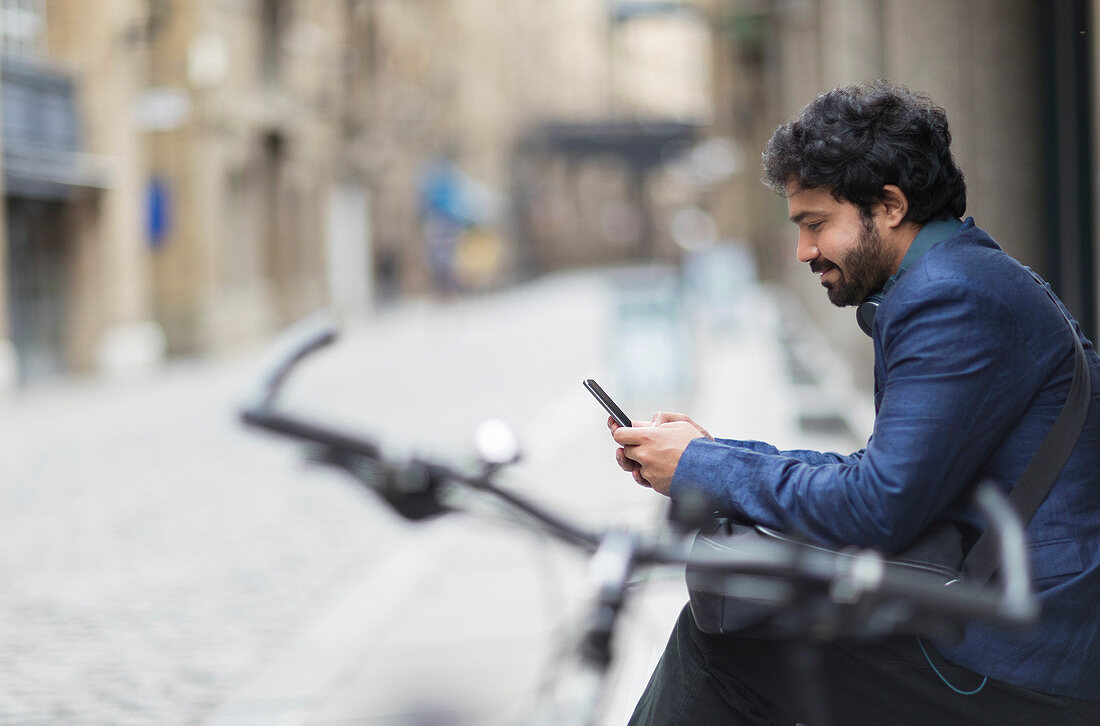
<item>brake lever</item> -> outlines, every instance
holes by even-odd
[[[982,481],[975,493],[975,504],[990,523],[989,527],[996,537],[1002,561],[1001,570],[1003,583],[1000,608],[1007,617],[1024,622],[1034,620],[1038,614],[1038,604],[1034,595],[1029,573],[1027,545],[1023,523],[1001,490],[990,481]]]
[[[282,386],[294,368],[305,358],[317,350],[334,342],[339,336],[339,327],[333,318],[326,313],[319,313],[296,324],[280,335],[275,345],[274,362],[267,367],[266,373],[261,376],[261,382],[246,408],[255,411],[261,411],[270,409]]]
[[[269,356],[273,362],[266,365],[255,393],[247,399],[240,411],[241,420],[246,424],[327,448],[369,458],[379,458],[381,453],[377,445],[358,436],[340,431],[279,411],[274,404],[283,385],[296,366],[306,357],[335,341],[339,334],[339,328],[334,319],[326,313],[320,313],[297,323],[279,336],[273,347],[275,352]]]

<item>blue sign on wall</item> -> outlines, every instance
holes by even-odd
[[[157,250],[163,245],[171,229],[172,217],[171,192],[168,184],[162,179],[154,177],[146,185],[146,237],[152,249]]]

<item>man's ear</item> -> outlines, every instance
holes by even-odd
[[[881,198],[878,205],[884,216],[883,220],[890,229],[898,228],[904,221],[908,212],[908,199],[902,190],[896,185],[889,184],[883,186]]]

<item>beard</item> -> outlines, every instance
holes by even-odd
[[[810,263],[811,270],[816,274],[836,268],[840,271],[839,279],[834,282],[822,282],[831,303],[838,307],[859,305],[871,295],[882,288],[893,272],[893,264],[881,238],[870,219],[865,219],[857,244],[841,261],[841,266],[824,258],[818,258]]]

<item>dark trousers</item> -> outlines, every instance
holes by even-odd
[[[976,694],[962,695],[952,690],[933,670],[921,646],[942,675],[959,691],[973,691],[982,684],[983,676],[945,661],[930,645],[910,636],[871,642],[832,643],[813,646],[776,640],[706,635],[697,628],[687,606],[681,614],[664,653],[629,723],[633,726],[714,726],[792,724],[844,726],[916,724],[938,726],[982,724],[994,725],[1061,726],[1100,725],[1100,703],[1049,695],[989,679]]]

